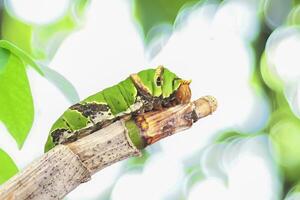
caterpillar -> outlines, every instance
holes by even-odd
[[[125,116],[128,115],[136,116],[142,113],[156,110],[160,110],[164,108],[186,103],[190,102],[191,96],[191,91],[189,87],[190,81],[184,80],[180,78],[174,73],[162,66],[160,66],[155,69],[147,69],[131,75],[126,79],[111,87],[105,89],[95,94],[88,97],[80,102],[69,107],[57,120],[53,125],[50,131],[47,142],[45,146],[45,151],[47,151],[54,147],[55,145],[67,143],[74,141],[104,127]]]

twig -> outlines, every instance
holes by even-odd
[[[122,119],[103,129],[97,131],[70,144],[57,146],[37,160],[31,164],[21,172],[12,178],[0,187],[0,199],[19,200],[25,199],[30,200],[34,199],[38,200],[43,199],[61,199],[83,182],[90,180],[92,175],[102,169],[116,162],[132,156],[140,156],[143,148],[165,137],[186,129],[192,126],[195,121],[214,112],[217,106],[216,101],[213,97],[206,96],[188,104],[175,106],[162,111],[150,112],[139,116],[135,119]]]

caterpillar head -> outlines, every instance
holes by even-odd
[[[175,94],[176,100],[179,104],[185,104],[190,102],[191,98],[191,90],[189,86],[189,85],[191,82],[191,80],[180,80],[180,85]]]
[[[180,104],[184,104],[190,102],[191,96],[191,91],[188,85],[192,82],[189,80],[183,80],[175,74],[163,66],[159,66],[155,69],[149,69],[141,71],[137,74],[131,74],[131,78],[135,85],[142,94],[157,98],[161,96],[164,100],[169,101],[171,96],[175,95],[175,101],[173,105]]]

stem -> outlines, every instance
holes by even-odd
[[[214,97],[204,97],[188,104],[175,106],[165,110],[147,113],[134,119],[122,119],[103,129],[97,131],[70,144],[57,146],[45,154],[39,159],[32,163],[24,170],[12,178],[0,187],[0,199],[25,199],[30,200],[37,199],[61,199],[74,189],[80,184],[90,180],[91,176],[100,170],[118,161],[134,156],[141,156],[141,149],[165,137],[188,128],[197,120],[210,114],[215,111],[217,105]]]

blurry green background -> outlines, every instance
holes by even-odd
[[[35,159],[42,155],[49,129],[57,117],[70,105],[125,78],[130,74],[146,68],[164,65],[182,77],[193,80],[191,85],[194,99],[208,94],[217,97],[220,106],[213,115],[201,120],[190,129],[182,133],[175,135],[147,148],[142,158],[132,158],[113,165],[96,174],[91,181],[80,186],[65,198],[70,200],[81,199],[99,200],[106,199],[146,199],[153,200],[168,199],[177,200],[214,199],[254,199],[269,200],[284,199],[289,200],[300,199],[300,58],[300,1],[294,0],[154,0],[117,0],[113,1],[63,0],[7,0],[0,3],[1,13],[0,28],[0,122],[0,170],[0,185]]]

